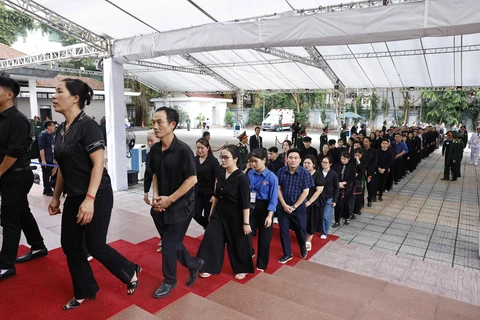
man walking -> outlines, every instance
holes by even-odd
[[[478,164],[478,159],[480,151],[480,127],[479,125],[476,129],[476,133],[472,134],[472,135],[468,142],[469,149],[471,149],[470,164],[474,163],[476,167]]]
[[[33,184],[34,177],[30,163],[31,159],[28,150],[31,141],[30,134],[31,130],[29,121],[15,106],[13,102],[20,91],[20,86],[15,80],[5,77],[0,77],[0,137],[5,138],[0,140],[0,192],[2,196],[1,207],[1,224],[3,228],[3,241],[0,256],[0,281],[16,275],[15,263],[26,262],[35,258],[46,256],[48,252],[36,222],[29,208],[28,194]],[[16,259],[22,230],[31,248],[26,254]]]
[[[154,194],[152,204],[151,214],[162,239],[162,268],[164,279],[160,287],[155,291],[154,298],[161,298],[167,296],[177,285],[176,271],[177,267],[177,260],[191,272],[187,282],[187,286],[192,286],[196,281],[199,269],[203,266],[204,261],[191,256],[182,243],[187,230],[194,213],[194,187],[197,182],[196,167],[193,154],[189,146],[175,137],[174,131],[179,121],[179,114],[174,108],[162,107],[155,112],[153,129],[160,142],[153,145],[151,150],[150,167],[153,173],[153,182]]]
[[[38,142],[41,165],[42,166],[43,186],[44,186],[43,195],[53,196],[53,192],[51,184],[51,179],[52,171],[54,167],[54,154],[53,150],[54,146],[54,139],[53,134],[55,130],[55,125],[53,121],[47,120],[44,124],[45,130],[41,132],[38,138]]]

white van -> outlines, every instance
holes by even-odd
[[[291,126],[295,121],[294,111],[291,109],[271,109],[263,121],[261,126],[263,131],[269,130],[273,130],[278,131],[279,118],[281,115],[283,116],[282,121],[282,130],[290,130]]]

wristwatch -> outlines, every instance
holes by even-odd
[[[293,209],[296,209],[296,207],[294,203],[292,206]]]

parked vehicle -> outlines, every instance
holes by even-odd
[[[266,116],[262,123],[261,127],[263,131],[272,130],[279,131],[279,120],[281,119],[282,126],[282,130],[290,130],[292,125],[295,120],[294,111],[291,109],[271,109]]]

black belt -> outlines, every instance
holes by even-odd
[[[31,171],[37,169],[37,167],[35,166],[30,166],[21,168],[15,168],[8,171],[16,172]]]

